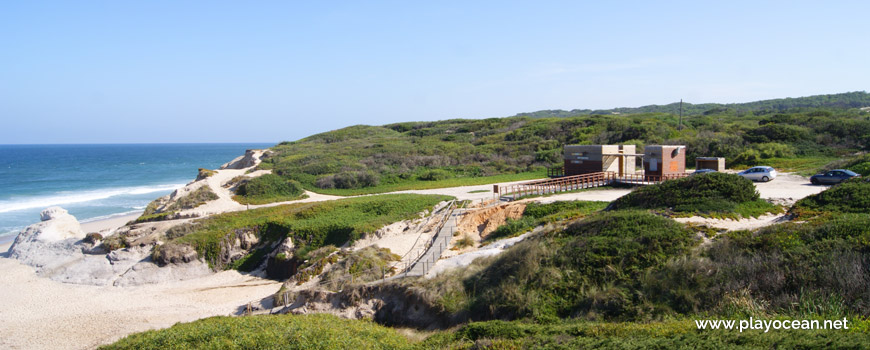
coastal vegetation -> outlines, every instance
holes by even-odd
[[[254,234],[260,241],[277,242],[288,236],[297,247],[296,256],[301,260],[305,260],[307,252],[328,245],[340,246],[348,242],[352,242],[366,233],[372,232],[388,224],[417,217],[421,213],[431,209],[439,202],[451,199],[447,196],[433,195],[393,194],[352,198],[323,202],[290,204],[215,215],[197,221],[189,233],[169,240],[165,243],[187,245],[195,249],[201,257],[217,268],[256,268],[265,256],[270,245],[261,243],[263,250],[256,250],[233,262],[221,261],[220,254],[223,245],[241,235]]]
[[[568,219],[578,219],[597,211],[604,209],[608,204],[607,202],[587,201],[559,201],[551,203],[544,204],[532,202],[527,204],[524,210],[521,218],[517,219],[508,218],[505,224],[500,226],[485,238],[489,241],[511,237],[527,232],[538,226]]]
[[[167,205],[165,198],[159,198],[149,203],[141,216],[135,220],[137,223],[164,220],[176,214],[180,211],[189,209],[193,209],[210,201],[219,199],[218,195],[207,184],[201,186],[187,194],[179,197]]]
[[[217,215],[171,229],[164,247],[188,246],[217,268],[252,269],[261,265],[277,242],[288,236],[296,246],[293,257],[282,252],[270,260],[299,259],[298,284],[323,273],[333,283],[322,288],[348,297],[353,304],[386,289],[413,302],[413,312],[390,303],[395,319],[422,312],[441,322],[425,325],[437,330],[402,332],[366,321],[342,320],[328,315],[278,315],[228,318],[216,317],[130,336],[106,348],[380,348],[450,349],[588,348],[766,348],[819,347],[866,348],[870,341],[870,291],[866,287],[870,280],[870,188],[864,179],[851,180],[797,202],[789,211],[799,222],[778,223],[752,230],[727,231],[673,221],[674,215],[740,219],[783,210],[761,199],[753,183],[737,175],[710,173],[639,188],[612,203],[574,201],[527,205],[519,219],[510,219],[485,238],[491,240],[533,232],[498,255],[476,259],[467,266],[451,269],[431,278],[406,278],[368,286],[359,283],[379,279],[396,256],[387,250],[373,247],[347,253],[336,248],[390,223],[409,219],[451,197],[415,195],[378,195],[315,203],[300,203]],[[698,156],[724,156],[737,168],[762,163],[805,173],[832,166],[861,168],[868,160],[860,151],[870,148],[870,113],[853,108],[870,104],[866,92],[799,99],[764,101],[755,104],[689,106],[683,129],[668,105],[618,115],[596,111],[546,111],[512,118],[390,124],[382,127],[356,126],[280,144],[260,166],[275,173],[260,193],[276,193],[274,184],[298,182],[299,189],[336,194],[376,193],[390,190],[474,184],[541,175],[545,167],[559,163],[562,143],[687,144],[689,164]],[[704,319],[849,319],[850,330],[770,331],[698,330],[693,320]],[[253,234],[260,242],[238,259],[229,262],[221,257],[229,242]],[[286,283],[275,297],[289,289]],[[382,324],[401,325],[393,319]]]
[[[780,207],[769,203],[761,199],[753,183],[749,180],[737,175],[716,172],[667,181],[660,184],[641,187],[611,203],[609,208],[613,210],[624,209],[652,209],[674,215],[685,216],[699,215],[704,216],[740,218],[756,217],[766,213],[782,211]]]
[[[687,146],[687,163],[690,167],[698,156],[724,156],[729,167],[740,168],[763,164],[772,166],[781,171],[813,172],[844,156],[870,148],[870,113],[850,106],[870,105],[870,93],[852,93],[760,102],[741,105],[700,105],[687,109],[681,127],[678,111],[658,106],[630,110],[541,112],[512,117],[471,120],[456,119],[433,122],[410,122],[376,126],[357,125],[279,144],[260,166],[288,179],[296,180],[306,189],[321,193],[340,195],[367,194],[401,190],[459,186],[521,180],[544,177],[546,167],[560,165],[563,144],[682,144]]]
[[[113,344],[100,348],[105,350],[120,349],[288,349],[333,349],[337,350],[350,349],[412,349],[410,342],[395,330],[366,321],[347,320],[330,315],[267,315],[237,318],[221,316],[209,318],[188,323],[180,323],[164,330],[148,331],[131,335]]]
[[[850,179],[818,194],[806,197],[798,201],[793,208],[793,212],[801,216],[805,216],[827,212],[844,213],[861,213],[870,214],[870,179],[864,178]]]
[[[236,194],[233,199],[242,204],[263,204],[301,199],[307,197],[304,193],[304,189],[297,181],[291,180],[272,174],[267,174],[249,179],[241,180],[236,187]]]

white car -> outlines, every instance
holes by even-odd
[[[765,182],[770,181],[776,178],[777,174],[776,170],[774,168],[767,166],[756,166],[737,173],[741,176],[750,180],[757,181],[761,181]]]

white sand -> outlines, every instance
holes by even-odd
[[[93,232],[106,233],[111,232],[120,227],[124,226],[128,222],[134,220],[139,217],[141,213],[132,214],[112,217],[106,219],[81,223],[82,230],[87,233]]]
[[[741,230],[752,230],[763,227],[786,221],[787,220],[784,214],[768,214],[753,218],[742,219],[738,220],[705,218],[696,216],[685,218],[674,218],[675,221],[683,223],[691,223],[705,225],[711,227],[724,229],[728,231]]]
[[[11,259],[0,258],[0,328],[0,349],[85,349],[112,342],[128,334],[145,330],[169,327],[178,322],[187,322],[210,316],[234,313],[249,302],[263,298],[276,292],[280,286],[278,282],[242,275],[234,271],[227,271],[206,277],[181,282],[125,288],[86,286],[60,283],[36,276],[32,269]]]

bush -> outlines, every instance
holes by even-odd
[[[485,237],[486,240],[491,240],[516,236],[532,229],[536,226],[559,220],[580,218],[599,210],[603,209],[607,204],[606,202],[584,201],[558,201],[553,203],[543,204],[532,202],[527,204],[522,217],[516,220],[508,218],[505,223]]]
[[[792,208],[792,212],[801,215],[823,212],[854,213],[870,213],[870,179],[863,178],[849,180],[834,186],[820,193],[806,197],[798,201]]]
[[[341,260],[334,264],[323,276],[322,281],[329,290],[339,291],[352,284],[366,283],[380,279],[391,272],[389,265],[392,262],[400,259],[401,257],[392,253],[386,248],[368,247],[348,253],[345,259]]]
[[[412,349],[410,342],[396,331],[367,321],[349,320],[326,314],[300,315],[291,315],[267,315],[240,317],[217,316],[188,323],[178,323],[167,329],[154,330],[133,334],[100,349],[325,349]]]
[[[552,320],[562,317],[597,317],[627,319],[642,314],[642,297],[631,292],[645,272],[665,264],[670,259],[685,254],[695,243],[694,234],[670,219],[644,212],[630,211],[616,211],[596,214],[575,222],[565,229],[546,236],[528,239],[509,249],[478,274],[464,281],[466,292],[475,296],[470,313],[480,318],[511,318],[532,317],[539,320]]]
[[[209,201],[219,199],[218,195],[211,189],[209,185],[203,185],[190,193],[177,199],[174,203],[164,210],[166,212],[181,210],[192,209],[204,204]]]
[[[380,182],[380,176],[371,172],[344,172],[338,174],[320,177],[316,182],[317,187],[322,188],[354,189],[359,188],[372,187],[377,186]]]
[[[859,318],[852,318],[848,323],[850,330],[784,330],[758,331],[710,330],[700,331],[692,320],[685,319],[632,323],[610,322],[593,322],[578,320],[568,320],[553,324],[538,324],[525,321],[503,321],[499,320],[469,323],[453,331],[440,332],[426,339],[420,347],[428,349],[656,349],[819,349],[827,348],[844,349],[857,349],[870,347],[870,334],[858,330],[867,327],[867,322]]]
[[[83,240],[84,242],[92,244],[96,244],[98,242],[102,241],[103,237],[100,233],[92,232],[93,233],[88,233],[84,239]]]
[[[429,181],[436,181],[443,180],[447,179],[451,177],[451,175],[448,171],[440,169],[431,169],[433,170],[428,170],[422,173],[419,177],[420,180]]]
[[[267,174],[247,180],[242,180],[238,186],[236,192],[235,200],[243,204],[263,204],[276,202],[293,200],[303,198],[304,190],[299,182],[292,180],[288,180],[280,176],[272,174]]]
[[[196,181],[202,180],[212,176],[216,174],[217,172],[213,170],[203,168],[199,168],[198,170],[198,174],[196,178]]]
[[[766,206],[766,211],[779,211],[778,207],[768,204],[758,203],[759,195],[753,183],[749,180],[737,175],[721,173],[710,173],[702,175],[667,181],[660,184],[642,187],[622,197],[611,203],[608,210],[629,209],[657,209],[668,210],[678,213],[705,214],[727,213],[735,211],[741,204],[754,202],[755,207],[759,205]]]

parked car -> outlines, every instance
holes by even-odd
[[[765,182],[770,181],[776,178],[777,174],[776,170],[769,166],[756,166],[737,173],[741,176],[750,180],[757,181],[761,181]]]
[[[716,170],[712,169],[697,169],[692,173],[693,177],[695,175],[699,175],[713,172],[717,172]]]
[[[837,184],[841,182],[845,181],[854,177],[860,177],[860,175],[852,171],[844,169],[835,169],[824,173],[815,175],[810,178],[811,183],[815,185],[826,184]]]

